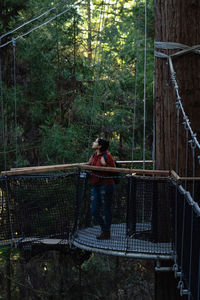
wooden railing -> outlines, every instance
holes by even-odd
[[[129,174],[144,175],[150,175],[169,176],[171,172],[164,170],[149,170],[124,168],[120,168],[102,167],[91,166],[86,163],[76,163],[74,164],[64,164],[60,165],[42,166],[29,167],[19,168],[13,168],[8,171],[2,171],[1,174],[3,176],[20,175],[24,174],[41,173],[59,171],[63,171],[67,170],[80,168],[81,169],[99,171],[104,171],[108,172],[117,173],[117,172]],[[144,162],[142,161],[117,161],[118,166],[119,165],[126,165],[141,164]],[[145,163],[150,164],[152,164],[152,161],[145,161]]]
[[[21,175],[23,174],[42,173],[58,171],[63,171],[77,169],[77,168],[81,169],[97,171],[104,171],[108,172],[117,173],[119,172],[122,173],[138,175],[150,175],[163,176],[167,177],[170,176],[179,184],[180,184],[184,181],[199,181],[200,177],[180,177],[173,169],[172,171],[166,170],[150,170],[126,168],[119,168],[101,167],[91,166],[86,163],[75,163],[73,164],[65,164],[45,166],[37,166],[17,168],[11,168],[10,170],[6,171],[2,171],[1,174],[2,176]],[[122,165],[131,166],[135,164],[143,164],[142,160],[136,160],[132,161],[117,161],[117,165]],[[148,160],[144,163],[147,164],[152,164],[153,162],[154,161]]]

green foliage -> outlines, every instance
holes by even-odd
[[[17,112],[15,116],[15,110],[12,45],[2,49],[1,54],[3,82],[2,86],[4,117],[0,122],[0,130],[5,132],[5,138],[1,140],[0,151],[0,168],[3,169],[5,157],[3,153],[5,146],[7,167],[58,164],[86,161],[91,153],[90,145],[97,136],[102,135],[111,140],[110,149],[116,159],[131,159],[133,132],[133,122],[135,117],[135,140],[134,159],[142,159],[143,127],[144,70],[144,2],[137,0],[104,1],[94,0],[71,10],[37,30],[16,41],[16,92]],[[67,253],[49,253],[41,254],[25,264],[22,255],[17,250],[5,247],[0,250],[1,299],[9,298],[7,285],[10,279],[12,295],[14,299],[79,299],[118,299],[123,291],[127,300],[139,298],[151,300],[152,288],[149,267],[138,262],[85,254],[81,251],[74,253],[67,248]],[[0,30],[2,34],[40,14],[48,8],[60,3],[55,10],[14,33],[12,37],[24,33],[65,9],[69,6],[69,1],[7,0],[1,2]],[[29,224],[32,219],[32,230],[42,235],[54,228],[48,228],[52,216],[56,218],[54,211],[58,208],[51,205],[52,190],[41,194],[35,184],[37,199],[32,199],[29,186],[26,191],[16,184],[13,191],[13,198],[19,219],[23,216]],[[152,135],[153,65],[153,0],[148,2],[146,97],[147,101],[147,129],[146,136],[147,142]],[[34,208],[22,215],[21,206],[26,207],[26,202]],[[64,199],[63,204],[73,209],[73,199]],[[146,159],[151,158],[151,141],[147,148]],[[60,186],[56,184],[52,193],[57,194]],[[39,200],[43,203],[38,210],[34,210]],[[72,195],[73,191],[69,188],[66,192],[67,197]],[[11,36],[3,39],[2,43],[9,40]],[[34,255],[34,249],[30,249],[30,255]],[[15,117],[18,123],[15,129]],[[134,117],[134,101],[136,104]],[[89,10],[92,16],[89,20]]]
[[[131,159],[133,132],[133,122],[135,126],[134,134],[135,140],[134,158],[142,158],[143,130],[144,69],[144,3],[139,1],[116,1],[109,5],[107,1],[92,0],[89,8],[89,3],[73,9],[46,25],[26,36],[17,40],[16,47],[16,57],[17,131],[14,124],[15,119],[13,81],[9,74],[13,72],[12,61],[12,47],[8,47],[9,51],[3,51],[3,73],[4,123],[1,119],[1,130],[5,129],[6,142],[2,140],[1,152],[6,148],[7,153],[6,158],[8,167],[41,164],[39,165],[85,161],[91,151],[90,147],[91,143],[96,136],[103,135],[111,140],[111,150],[115,156],[121,159]],[[15,27],[29,19],[42,12],[50,5],[48,1],[28,0],[24,6],[19,1],[7,1],[2,8],[4,13],[0,19],[0,25],[4,31],[8,31],[8,26]],[[153,63],[153,1],[148,1],[147,53],[146,96],[147,105],[146,120],[146,139],[149,140],[152,135]],[[40,19],[20,30],[15,36],[24,32],[41,23],[66,8],[67,4],[58,4],[57,9]],[[4,164],[4,156],[0,156],[1,169]],[[16,137],[17,139],[18,155],[15,157]],[[151,145],[148,145],[147,151],[151,151]],[[50,4],[54,5],[60,1],[55,1]],[[87,17],[90,10],[91,18]],[[9,14],[8,10],[16,13]]]

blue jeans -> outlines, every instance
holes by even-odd
[[[102,231],[110,231],[110,229],[112,218],[112,201],[114,189],[114,185],[109,185],[105,186],[93,186],[91,190],[91,211],[92,215],[97,223],[100,225]],[[104,219],[101,213],[101,209],[103,210],[104,214]]]

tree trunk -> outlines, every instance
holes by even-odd
[[[155,119],[156,141],[155,145],[156,159],[156,169],[174,169],[182,176],[186,176],[186,132],[182,124],[183,120],[180,118],[179,141],[177,145],[177,139],[176,96],[171,82],[170,73],[168,77],[167,64],[166,59],[159,58],[155,58]],[[166,1],[162,0],[155,0],[154,4],[155,10],[155,41],[181,43],[189,46],[193,46],[199,44],[200,32],[200,25],[199,21],[200,15],[200,4],[198,0],[170,0]],[[200,82],[199,78],[200,56],[192,53],[173,59],[174,67],[181,97],[185,112],[191,122],[191,126],[194,132],[199,138],[200,134],[199,118],[200,112],[200,102],[199,100]],[[192,154],[189,146],[189,166],[187,175],[192,176]],[[177,50],[165,50],[166,55],[179,51]],[[196,175],[199,174],[200,169],[196,160]],[[178,148],[178,166],[177,163],[177,146]]]
[[[186,132],[182,123],[183,121],[180,117],[180,125],[177,127],[176,96],[171,81],[166,59],[155,57],[155,89],[154,93],[155,97],[154,101],[155,117],[155,147],[156,169],[173,169],[177,171],[180,176],[192,176],[192,152],[189,145],[188,173],[186,170]],[[160,42],[174,42],[192,46],[199,44],[200,32],[199,28],[200,8],[199,0],[154,0],[155,20],[155,41]],[[173,59],[173,63],[179,88],[179,91],[185,112],[189,119],[193,130],[199,137],[200,131],[199,121],[200,111],[200,103],[199,98],[200,82],[199,78],[200,56],[192,53]],[[156,291],[157,299],[167,300],[184,299],[184,297],[180,297],[176,289],[176,282],[172,273],[167,272],[156,275]],[[168,55],[179,50],[161,50]],[[196,160],[196,175],[198,175],[200,168]]]

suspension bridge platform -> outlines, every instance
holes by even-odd
[[[137,233],[131,237],[127,237],[126,232],[126,223],[123,224],[111,224],[111,238],[108,240],[97,240],[96,237],[100,232],[99,226],[88,227],[88,228],[82,230],[78,230],[75,234],[72,240],[73,245],[79,248],[93,252],[106,254],[109,255],[121,256],[125,257],[153,259],[173,259],[173,254],[172,243],[163,243],[153,242],[148,240],[143,237],[138,235],[143,232],[145,226],[148,231],[150,224],[145,224],[137,223],[136,226]]]
[[[97,240],[96,236],[100,233],[100,229],[91,217],[90,206],[90,192],[91,186],[87,170],[93,171],[92,167],[81,164],[75,164],[71,166],[66,164],[63,168],[64,172],[57,172],[61,166],[48,167],[45,174],[41,173],[44,169],[33,168],[13,170],[9,171],[0,178],[1,201],[0,212],[0,247],[15,245],[27,249],[35,245],[43,249],[60,249],[60,247],[77,247],[84,250],[110,255],[157,260],[172,260],[175,277],[181,275],[186,285],[195,298],[200,290],[200,280],[198,280],[198,284],[189,286],[190,282],[196,282],[196,273],[200,277],[200,210],[198,203],[194,201],[189,193],[181,185],[176,184],[182,180],[176,173],[173,179],[167,171],[138,170],[134,169],[111,168],[110,172],[121,172],[120,183],[116,185],[114,193],[111,232],[111,240]],[[99,168],[105,169],[101,167],[94,167],[95,171]]]
[[[90,171],[97,168],[81,164],[74,164],[70,165],[61,165],[53,166],[12,169],[10,171],[4,172],[0,182],[4,196],[2,200],[4,209],[2,209],[1,214],[5,224],[0,243],[0,246],[8,245],[13,243],[17,245],[33,244],[54,245],[71,245],[89,251],[119,256],[158,259],[172,259],[173,255],[173,243],[169,236],[168,232],[165,240],[158,238],[157,229],[160,209],[165,210],[169,214],[169,192],[166,187],[169,171],[153,171],[154,175],[163,177],[157,177],[155,181],[153,177],[149,177],[152,172],[151,170],[135,170],[120,168],[110,168],[112,172],[121,172],[120,184],[116,186],[114,195],[113,208],[113,221],[111,227],[111,236],[110,240],[97,240],[96,237],[100,232],[100,227],[94,224],[90,212],[90,190],[91,188],[86,169]],[[165,205],[157,209],[157,203],[166,191],[168,196],[165,195]],[[169,229],[170,222],[168,217],[167,230]],[[121,165],[134,162],[121,162]],[[65,173],[54,173],[61,170]],[[137,178],[131,174],[138,174]],[[10,207],[8,211],[6,205]],[[163,226],[162,222],[158,225]],[[141,178],[140,175],[146,175]]]

